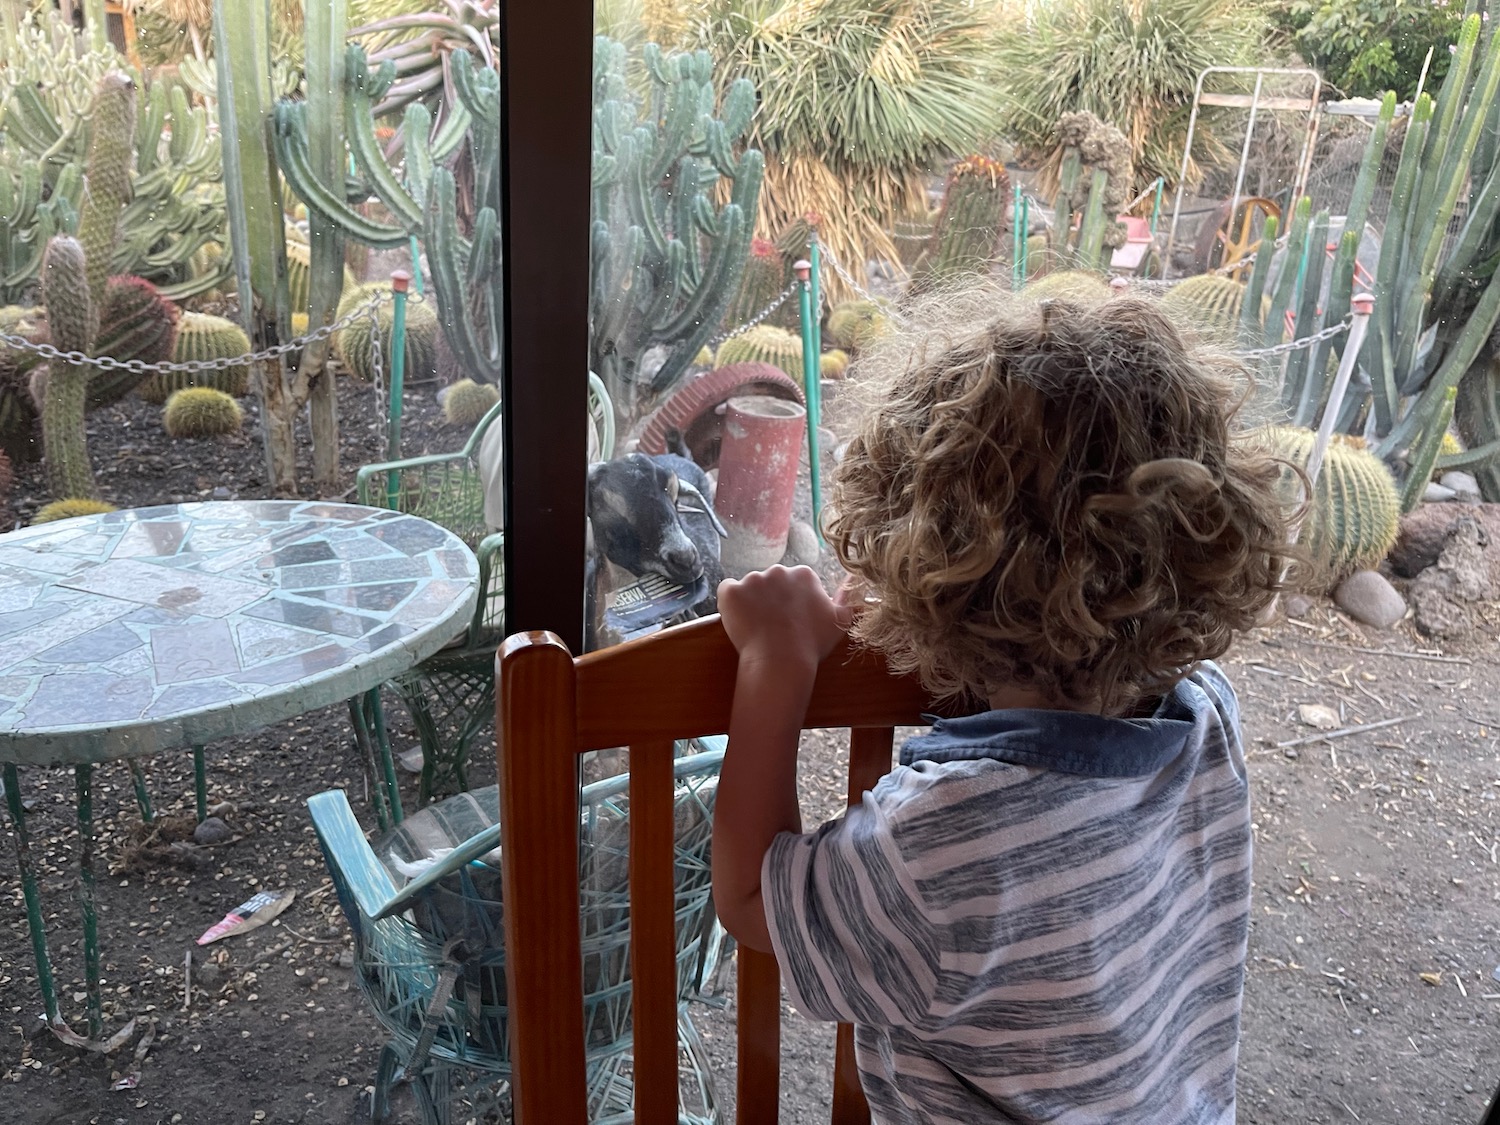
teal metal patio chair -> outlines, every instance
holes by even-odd
[[[503,532],[494,530],[485,520],[485,491],[477,457],[489,426],[500,424],[501,404],[496,404],[479,422],[463,447],[455,452],[369,465],[360,469],[355,480],[359,503],[418,515],[448,529],[469,545],[479,560],[480,596],[465,635],[414,669],[391,681],[413,719],[423,754],[418,804],[425,805],[436,795],[468,789],[467,760],[477,737],[491,730],[494,712],[494,653],[501,637],[504,599]],[[360,742],[381,757],[391,788],[395,780],[377,695],[355,711],[354,722]],[[612,456],[614,441],[614,407],[601,380],[590,372],[590,415],[602,460]],[[383,827],[401,820],[397,796],[391,795],[389,811],[376,806]]]
[[[379,1062],[371,1113],[377,1122],[387,1119],[395,1093],[409,1088],[425,1125],[510,1120],[510,1050],[500,869],[497,789],[490,787],[449,798],[416,812],[372,845],[367,842],[342,790],[327,791],[309,800],[310,813],[339,899],[355,937],[355,977],[390,1038]],[[633,1102],[632,985],[630,961],[629,778],[626,774],[587,785],[581,791],[579,870],[589,1117],[594,1122],[627,1122]],[[720,1118],[707,1057],[684,1006],[716,962],[720,934],[710,908],[709,848],[712,810],[724,739],[678,744],[694,751],[675,760],[675,936],[679,1005],[679,1084],[683,1092],[682,1125],[718,1125]]]

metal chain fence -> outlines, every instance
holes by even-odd
[[[710,340],[706,347],[715,354],[723,343],[761,324],[797,292],[799,283],[795,279],[769,303],[751,318],[731,330],[722,333]]]

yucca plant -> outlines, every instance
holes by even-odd
[[[821,242],[857,273],[868,257],[899,259],[889,233],[898,218],[924,206],[924,176],[953,156],[981,144],[993,130],[999,97],[987,66],[993,44],[987,4],[958,0],[716,0],[695,4],[680,0],[670,15],[659,0],[651,5],[653,20],[667,25],[680,16],[687,27],[686,44],[710,51],[722,89],[739,78],[749,78],[761,98],[747,143],[765,153],[767,168],[756,224],[757,235],[774,240],[804,215],[819,215]],[[845,297],[841,282],[830,282],[834,299]]]
[[[1028,5],[1007,21],[993,48],[993,62],[1006,94],[1000,121],[1002,131],[1026,148],[1044,154],[1052,150],[1054,125],[1065,112],[1087,111],[1120,129],[1131,142],[1138,186],[1162,176],[1173,186],[1178,177],[1197,74],[1208,66],[1255,65],[1269,29],[1263,5],[1224,4],[1219,0],[1054,0],[1048,4]],[[1223,151],[1213,134],[1214,111],[1201,111],[1193,148],[1200,157]]]

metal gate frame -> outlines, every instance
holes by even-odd
[[[1200,106],[1249,107],[1250,113],[1237,171],[1230,213],[1231,219],[1240,202],[1250,146],[1259,110],[1306,113],[1308,118],[1302,148],[1294,178],[1292,200],[1299,198],[1305,189],[1321,115],[1321,96],[1322,77],[1317,71],[1303,68],[1209,66],[1197,75],[1187,135],[1166,245],[1162,257],[1163,277],[1170,268],[1171,254],[1175,241]],[[1266,75],[1291,75],[1312,78],[1312,93],[1306,97],[1261,96]],[[1232,74],[1255,74],[1255,87],[1252,94],[1203,92],[1205,78],[1211,74]]]

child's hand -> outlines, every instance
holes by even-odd
[[[815,667],[832,650],[853,622],[854,608],[828,597],[814,571],[806,566],[788,568],[778,565],[753,573],[740,580],[726,580],[718,587],[718,604],[725,630],[742,657],[762,657]]]

